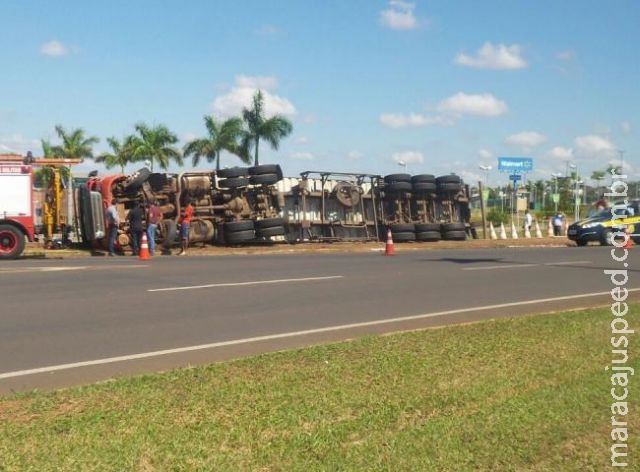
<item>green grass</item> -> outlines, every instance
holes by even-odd
[[[211,365],[48,393],[36,393],[0,398],[0,471],[463,471],[467,470],[598,471],[610,467],[611,378],[604,367],[611,364],[611,315],[607,308],[536,316],[375,337]],[[632,376],[630,384],[630,436],[627,463],[640,464],[640,431],[636,412],[640,405],[640,386]],[[630,337],[628,364],[640,372],[640,339]],[[627,318],[638,329],[640,306],[635,305]]]

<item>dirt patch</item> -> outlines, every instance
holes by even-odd
[[[189,248],[189,256],[195,256],[210,255],[214,256],[231,255],[277,254],[320,253],[349,252],[383,252],[385,248],[385,242],[351,242],[309,242],[293,244],[285,243],[223,247],[207,245],[203,246],[197,245]],[[471,249],[521,247],[559,247],[576,246],[564,237],[545,237],[543,238],[527,238],[499,240],[480,239],[460,241],[416,242],[394,243],[394,252],[401,252],[421,250],[460,249],[460,250]],[[105,252],[100,251],[96,252],[80,249],[44,249],[39,244],[29,244],[25,252],[25,258],[45,258],[49,259],[100,256],[106,256]],[[177,253],[179,249],[175,248],[173,254]]]

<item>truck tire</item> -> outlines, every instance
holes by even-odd
[[[420,175],[415,175],[411,177],[411,182],[415,184],[416,183],[431,183],[435,184],[436,183],[436,179],[434,175],[428,174],[418,174]]]
[[[254,227],[254,220],[241,220],[239,221],[230,221],[224,223],[224,231],[225,235],[232,233],[238,232],[249,231],[247,230],[253,231]]]
[[[413,223],[395,223],[390,225],[391,232],[394,234],[397,233],[410,232],[414,232],[415,230],[415,224]]]
[[[151,172],[148,168],[144,167],[135,172],[132,176],[132,179],[124,185],[124,190],[129,193],[132,192],[137,191],[142,185],[145,182],[150,178]]]
[[[396,174],[389,174],[384,177],[384,182],[388,184],[390,184],[396,182],[406,182],[410,183],[411,181],[411,176],[410,174],[402,173],[398,173]]]
[[[244,231],[239,231],[228,233],[225,232],[225,235],[224,235],[226,243],[231,244],[236,244],[255,240],[255,234],[253,230],[246,230]]]
[[[388,183],[385,188],[387,190],[391,192],[410,192],[412,189],[412,185],[410,182],[400,181],[395,181],[397,182]]]
[[[277,174],[273,173],[269,173],[267,174],[251,175],[249,178],[250,183],[254,185],[273,185],[277,183],[280,179]]]
[[[434,241],[439,241],[441,238],[441,234],[439,230],[437,231],[430,231],[416,232],[416,240],[419,241],[429,242]]]
[[[415,233],[430,232],[435,231],[439,233],[440,233],[441,229],[441,224],[439,223],[415,223]]]
[[[249,174],[249,170],[244,167],[233,167],[231,168],[221,169],[216,171],[218,178],[226,178],[245,177]]]
[[[285,222],[284,218],[280,217],[274,217],[272,218],[266,218],[254,221],[254,225],[257,231],[258,230],[275,227],[284,226]]]
[[[23,253],[25,246],[25,235],[17,228],[11,225],[2,224],[0,227],[0,259],[10,259],[19,257]]]
[[[416,236],[414,232],[397,232],[399,233],[394,233],[392,234],[392,238],[394,242],[401,242],[414,241],[416,240]]]
[[[466,232],[464,231],[457,230],[453,230],[451,231],[443,232],[442,236],[444,240],[447,240],[462,241],[466,240]]]
[[[165,251],[170,250],[176,239],[177,233],[177,226],[175,221],[166,219],[162,221],[159,226],[160,232],[162,236],[162,247]]]
[[[256,237],[263,237],[268,238],[268,237],[284,235],[286,234],[285,226],[276,226],[272,227],[259,229],[256,229]]]
[[[249,183],[249,180],[245,177],[229,177],[231,178],[220,179],[218,183],[221,188],[228,189],[234,189],[246,187]]]
[[[276,164],[264,164],[266,165],[261,165],[249,167],[248,171],[250,175],[254,176],[258,175],[271,174],[275,174],[278,176],[278,180],[282,179],[283,175],[280,165]]]

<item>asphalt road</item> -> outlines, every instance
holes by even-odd
[[[583,248],[508,248],[477,250],[407,251],[388,258],[378,252],[354,253],[204,257],[158,257],[146,262],[133,257],[3,261],[0,266],[0,393],[61,387],[107,379],[115,376],[154,371],[361,335],[561,309],[610,304],[613,285],[604,269],[625,270],[624,263],[613,261],[609,248],[591,247]],[[640,254],[631,250],[627,259],[631,299],[640,300]]]

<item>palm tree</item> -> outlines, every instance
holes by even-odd
[[[238,156],[244,163],[249,164],[251,160],[245,148],[239,145],[239,140],[243,134],[243,121],[239,118],[230,118],[222,122],[217,121],[213,116],[205,116],[204,121],[208,134],[208,138],[196,139],[186,144],[184,148],[184,156],[193,155],[192,162],[193,166],[197,165],[201,157],[206,157],[208,162],[216,161],[216,170],[220,170],[220,154],[223,149]]]
[[[243,119],[247,125],[248,129],[242,141],[243,148],[247,154],[250,149],[254,149],[254,166],[259,165],[259,145],[260,139],[266,140],[274,150],[278,149],[280,140],[288,135],[292,132],[293,126],[289,120],[279,115],[275,115],[267,119],[264,110],[264,98],[262,93],[259,89],[253,97],[252,109],[248,109],[244,108],[242,112]]]
[[[49,165],[43,165],[34,171],[34,186],[41,188],[48,188],[54,177],[54,170],[55,166]],[[54,159],[55,157],[54,148],[48,140],[41,139],[41,143],[43,151],[43,158],[48,159]],[[71,174],[71,169],[67,166],[60,166],[59,168],[60,176],[63,181],[68,181]]]
[[[98,137],[85,137],[85,132],[80,128],[74,130],[68,133],[62,126],[58,125],[54,128],[62,141],[61,145],[49,148],[55,156],[66,159],[84,159],[93,157],[93,145],[99,142]]]
[[[125,173],[125,166],[134,161],[133,154],[134,150],[139,144],[139,140],[136,136],[130,135],[125,138],[121,144],[115,137],[110,137],[106,139],[113,152],[111,153],[104,153],[96,157],[93,161],[104,163],[108,170],[116,166],[120,167],[121,173]]]
[[[134,136],[132,155],[133,160],[139,161],[148,159],[151,163],[151,169],[153,172],[153,166],[156,161],[162,169],[167,170],[170,160],[174,160],[178,165],[183,166],[183,161],[181,153],[173,145],[178,142],[177,136],[169,131],[167,127],[163,125],[159,125],[153,128],[143,123],[139,123],[134,126],[140,137]]]

